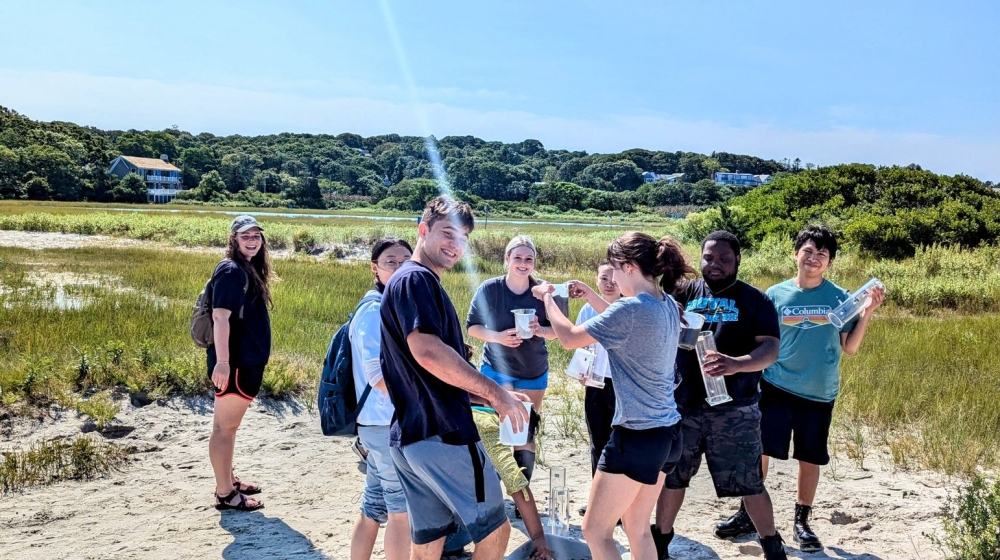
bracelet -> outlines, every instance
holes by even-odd
[[[217,364],[229,364],[229,361],[217,361]]]

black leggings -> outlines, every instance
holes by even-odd
[[[586,423],[590,437],[590,444],[592,475],[596,472],[599,459],[610,438],[612,430],[612,422],[615,411],[615,394],[611,378],[605,378],[605,388],[585,387],[585,415]]]

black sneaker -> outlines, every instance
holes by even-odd
[[[741,501],[740,509],[726,520],[717,524],[714,530],[715,535],[719,538],[725,539],[729,539],[755,533],[756,529],[751,519],[746,511],[745,506]]]

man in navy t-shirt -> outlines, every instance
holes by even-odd
[[[674,394],[680,414],[683,450],[674,470],[667,475],[658,501],[653,535],[660,557],[665,557],[673,532],[673,526],[691,479],[698,472],[704,455],[718,497],[743,497],[744,508],[740,508],[740,515],[716,527],[716,536],[728,537],[727,528],[734,523],[756,528],[766,560],[784,560],[786,556],[774,524],[772,505],[763,478],[758,384],[764,368],[774,363],[778,354],[778,320],[774,307],[761,291],[737,279],[740,257],[740,243],[731,233],[719,231],[708,235],[702,244],[701,267],[702,277],[674,296],[688,311],[704,315],[704,330],[713,331],[718,350],[706,359],[705,370],[709,375],[723,376],[732,401],[712,406],[706,402],[706,390],[697,356],[693,350],[678,350],[675,364],[680,383]]]
[[[398,268],[384,290],[381,309],[382,327],[381,364],[387,389],[396,411],[390,429],[390,451],[407,500],[414,558],[440,558],[446,536],[465,526],[476,545],[476,557],[502,559],[511,530],[505,514],[499,478],[480,441],[471,411],[470,394],[490,404],[504,418],[510,418],[516,432],[527,428],[528,414],[520,401],[529,401],[525,395],[509,393],[480,373],[466,360],[465,345],[458,316],[440,281],[440,274],[454,265],[463,255],[475,222],[470,206],[441,195],[428,203],[418,227],[418,238],[413,257]]]

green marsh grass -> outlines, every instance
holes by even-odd
[[[0,450],[0,493],[16,492],[31,486],[43,485],[62,480],[90,479],[124,468],[129,459],[130,449],[110,443],[102,443],[88,436],[80,436],[71,440],[59,440],[42,442],[22,450]]]
[[[204,354],[187,338],[190,307],[222,253],[220,248],[230,218],[196,215],[160,216],[102,212],[47,214],[36,211],[4,214],[6,206],[0,204],[0,228],[57,230],[79,226],[102,233],[166,242],[158,246],[31,250],[0,247],[0,406],[73,403],[76,393],[112,390],[142,391],[155,397],[209,393]],[[847,252],[837,256],[830,278],[849,289],[861,285],[871,274],[881,277],[889,287],[889,303],[879,311],[859,355],[842,360],[842,392],[837,404],[838,436],[855,462],[863,463],[875,447],[886,447],[898,468],[927,468],[963,474],[1000,465],[1000,401],[996,381],[999,366],[992,340],[1000,329],[1000,292],[997,288],[997,250],[989,248],[965,251],[931,247],[904,262],[871,261]],[[373,282],[366,262],[347,262],[290,252],[274,262],[280,281],[275,285],[272,318],[274,349],[264,382],[264,396],[301,398],[312,403],[323,357],[331,337]],[[540,250],[537,276],[558,282],[574,278],[593,282],[593,267],[620,230],[531,226],[525,230],[535,238]],[[551,428],[564,437],[585,438],[582,416],[583,390],[562,374],[571,354],[554,342],[549,344],[551,386],[544,409]],[[414,241],[415,224],[307,225],[291,220],[264,222],[271,240],[285,236],[285,245],[291,249],[294,233],[306,226],[319,245],[342,243],[365,249],[374,238],[390,232]],[[790,242],[776,242],[744,256],[741,276],[762,289],[794,273]],[[502,249],[516,230],[489,226],[472,234],[473,266],[479,281],[502,273]],[[44,304],[53,288],[36,285],[49,272],[103,279],[101,286],[63,286],[69,293],[87,295],[87,304],[78,309],[63,309]],[[463,320],[476,285],[467,274],[447,271],[442,279]],[[217,246],[217,253],[173,250],[167,244]],[[923,298],[937,284],[956,291],[948,298]],[[658,223],[652,234],[669,233],[671,225]],[[689,255],[697,259],[698,245],[686,244]],[[582,302],[573,301],[570,314],[575,317]]]

